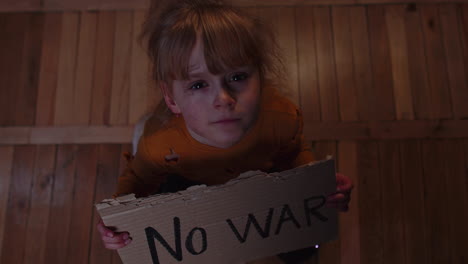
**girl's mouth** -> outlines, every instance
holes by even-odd
[[[223,119],[213,122],[215,124],[227,124],[234,123],[240,121],[240,119],[238,118],[230,118],[228,119]]]

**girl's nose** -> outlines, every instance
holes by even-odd
[[[223,87],[221,88],[220,88],[215,98],[214,104],[216,108],[232,108],[235,106],[236,100],[227,87]]]

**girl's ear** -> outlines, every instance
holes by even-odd
[[[165,82],[161,82],[160,85],[164,98],[166,104],[171,111],[175,114],[179,114],[181,113],[180,109],[177,104],[173,98],[169,85]]]

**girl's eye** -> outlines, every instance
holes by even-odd
[[[200,82],[196,82],[191,85],[189,89],[192,90],[197,90],[203,88],[207,86],[207,83],[205,82],[198,81]]]
[[[248,78],[250,76],[246,73],[236,73],[232,75],[228,78],[228,82],[235,82],[242,81]]]

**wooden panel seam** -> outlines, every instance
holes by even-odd
[[[468,138],[468,120],[435,120],[431,121],[386,121],[364,122],[311,122],[305,123],[304,127],[305,135],[308,140],[358,140],[381,139],[408,139],[415,138],[419,139],[440,138]],[[0,145],[17,144],[82,144],[105,143],[130,143],[133,135],[133,126],[67,126],[63,127],[0,127]]]

